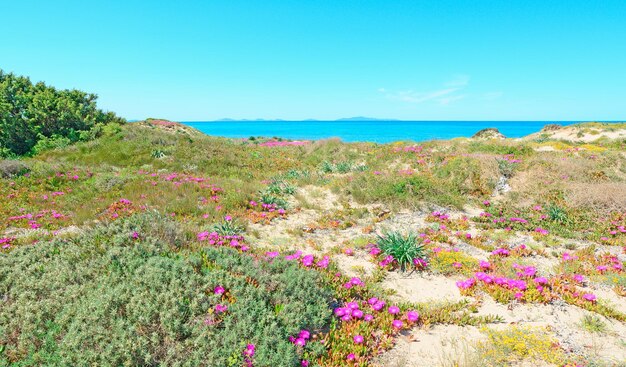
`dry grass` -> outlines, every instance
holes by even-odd
[[[605,213],[611,211],[626,212],[626,183],[622,182],[608,182],[606,183],[597,183],[593,184],[585,183],[575,183],[567,185],[566,199],[571,206],[587,208],[591,210]]]

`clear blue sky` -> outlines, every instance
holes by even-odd
[[[63,88],[77,88],[99,94],[99,105],[130,119],[158,117],[187,121],[233,118],[331,119],[351,116],[427,120],[626,120],[626,0],[527,0],[507,1],[487,0],[325,1],[268,0],[258,1],[140,1],[126,0],[78,1],[2,1],[0,68]]]

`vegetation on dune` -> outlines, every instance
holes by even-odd
[[[626,141],[601,139],[588,144],[550,140],[462,139],[421,143],[344,143],[336,139],[294,142],[276,138],[230,139],[207,136],[178,123],[157,119],[128,124],[95,108],[95,97],[75,91],[61,91],[8,74],[0,74],[1,123],[16,129],[0,131],[3,154],[12,158],[0,160],[0,366],[77,365],[334,366],[373,366],[378,355],[393,347],[402,333],[442,324],[481,326],[503,322],[503,317],[476,312],[488,297],[512,310],[522,305],[562,305],[584,309],[588,315],[574,326],[583,331],[608,336],[613,323],[626,322],[624,311],[591,291],[601,289],[623,298],[626,294],[623,254],[626,243]],[[522,326],[483,329],[472,358],[480,365],[502,366],[527,360],[571,366],[587,357],[562,347],[549,331]],[[420,270],[419,278],[439,277],[467,299],[440,303],[408,301],[385,286],[390,278],[412,279],[411,270]],[[291,242],[264,246],[260,240],[277,235],[281,226]],[[590,123],[582,128],[613,128]],[[320,238],[331,239],[332,244],[315,242]]]
[[[317,273],[299,271],[297,264],[280,259],[260,261],[227,248],[206,248],[187,256],[174,251],[185,243],[175,224],[159,215],[147,213],[105,226],[99,226],[75,238],[39,242],[37,246],[18,249],[9,256],[0,257],[0,292],[5,299],[0,310],[0,344],[4,350],[0,357],[0,366],[19,361],[21,366],[58,365],[152,365],[241,366],[245,362],[243,352],[248,344],[256,345],[255,366],[294,366],[298,361],[296,350],[287,338],[303,329],[318,330],[327,323],[329,315],[329,292],[320,287]],[[320,349],[313,342],[307,350]]]

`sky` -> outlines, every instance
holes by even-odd
[[[198,121],[224,118],[245,119],[331,119],[356,116],[410,120],[530,120],[553,121],[626,120],[626,0],[519,0],[515,1],[479,0],[364,0],[162,1],[114,0],[98,1],[0,0],[1,69],[62,88],[75,88],[98,94],[100,107],[130,119],[156,117],[179,121]]]

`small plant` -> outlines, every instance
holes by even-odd
[[[286,200],[270,193],[265,191],[260,193],[260,199],[261,203],[269,205],[274,205],[279,209],[286,209],[288,208],[288,204]]]
[[[353,167],[352,163],[345,161],[344,162],[340,162],[335,165],[335,171],[339,173],[347,173],[351,171]]]
[[[507,160],[502,159],[498,159],[498,168],[503,177],[509,178],[512,177],[514,169],[515,169],[515,164]]]
[[[581,320],[581,327],[585,330],[592,333],[602,334],[607,331],[607,326],[600,316],[594,315],[585,315]]]
[[[548,215],[552,221],[555,221],[561,223],[567,223],[568,221],[568,217],[566,211],[560,207],[555,205],[552,205],[548,207],[547,212],[548,210]]]
[[[277,195],[292,195],[296,192],[296,187],[286,181],[282,180],[275,180],[267,187],[266,192]]]
[[[166,156],[165,152],[159,149],[156,149],[151,152],[151,156],[156,159],[160,159],[165,157]]]
[[[416,234],[411,232],[405,236],[399,232],[395,231],[393,232],[387,232],[378,236],[377,246],[386,256],[392,256],[396,260],[402,271],[404,271],[413,264],[420,263],[426,263],[427,258],[425,249],[423,245],[418,243],[418,238]]]
[[[244,232],[244,228],[233,220],[230,216],[227,216],[222,222],[218,223],[213,226],[213,231],[217,232],[220,236],[236,236],[241,234]]]

